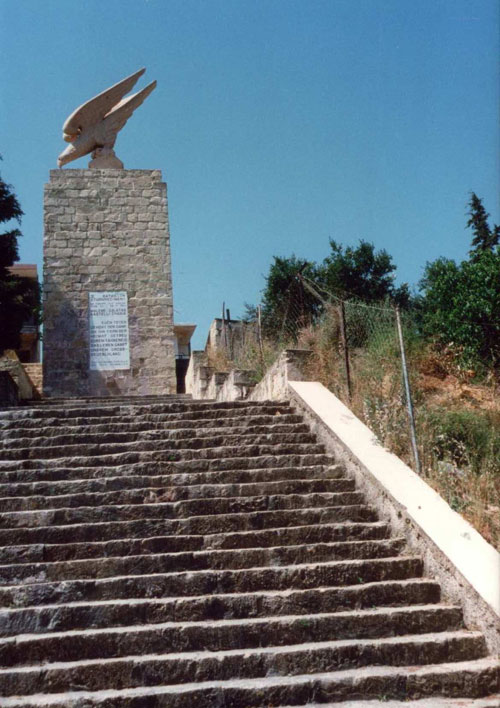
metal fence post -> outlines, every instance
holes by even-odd
[[[347,391],[349,403],[351,401],[352,395],[352,391],[350,369],[348,350],[345,321],[345,310],[344,301],[341,301],[339,308],[340,330],[342,347],[343,351],[345,372],[346,376]]]
[[[257,318],[258,338],[258,342],[260,354],[262,368],[263,374],[265,370],[264,357],[263,349],[262,330],[262,309],[259,303],[257,310],[258,320]]]
[[[421,476],[421,467],[417,444],[416,431],[413,407],[406,358],[399,307],[395,307],[397,328],[401,355],[403,377],[406,396],[411,439],[416,472]]]
[[[225,315],[225,302],[223,302],[222,305],[222,337],[225,354],[227,354],[227,348],[228,348],[226,324]]]

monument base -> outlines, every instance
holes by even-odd
[[[176,393],[172,290],[166,186],[157,170],[94,169],[52,170],[44,199],[44,311],[43,360],[44,394],[48,396],[70,396],[149,395]]]

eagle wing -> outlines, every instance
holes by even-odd
[[[103,119],[120,100],[126,94],[131,90],[139,78],[145,73],[145,68],[142,69],[124,79],[88,101],[75,110],[67,119],[63,126],[63,134],[66,139],[72,139],[82,132]]]
[[[153,91],[158,82],[154,81],[140,91],[124,99],[109,112],[105,117],[102,123],[102,133],[99,129],[99,137],[105,145],[113,145],[117,134],[125,124],[138,106],[142,104],[149,94]]]

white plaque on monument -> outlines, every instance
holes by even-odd
[[[130,368],[127,292],[89,292],[89,341],[90,357],[89,370],[125,370]]]

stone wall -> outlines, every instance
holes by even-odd
[[[213,367],[208,364],[208,357],[206,351],[192,351],[185,380],[186,384],[186,392],[199,401],[203,399],[209,400],[226,401],[245,400],[255,385],[255,372],[248,370],[233,369],[226,372],[215,371]]]
[[[258,341],[257,327],[255,322],[247,322],[240,320],[223,320],[220,318],[215,318],[212,322],[209,329],[205,350],[214,353],[222,350],[229,358],[234,359],[238,357],[250,345],[257,345]]]
[[[64,169],[50,171],[50,181],[45,188],[44,211],[45,229],[44,246],[44,393],[49,396],[60,395],[67,396],[90,395],[100,396],[128,394],[137,395],[175,393],[175,365],[173,335],[173,308],[166,184],[162,182],[160,170],[134,170]],[[130,370],[89,371],[88,297],[91,291],[127,291],[130,350]]]
[[[304,373],[307,362],[311,355],[310,350],[294,349],[288,349],[282,351],[278,358],[266,372],[262,379],[249,394],[248,399],[254,401],[273,400],[277,401],[286,400],[289,398],[288,382],[293,380],[298,381],[303,381],[308,379]]]

